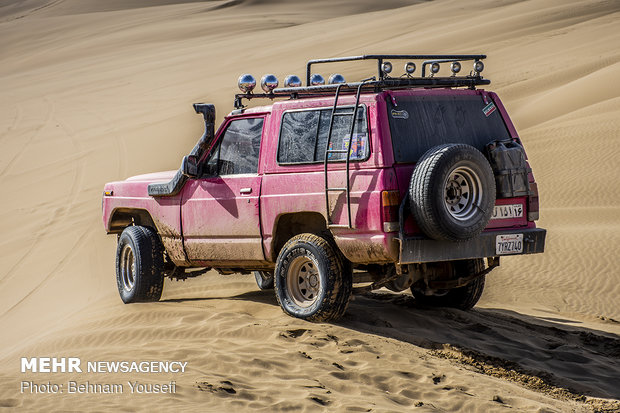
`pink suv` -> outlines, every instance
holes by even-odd
[[[410,289],[415,299],[427,305],[470,309],[482,295],[486,275],[500,263],[500,256],[543,253],[546,231],[535,226],[539,212],[537,187],[519,137],[498,95],[475,87],[491,83],[482,77],[484,55],[366,55],[308,61],[305,87],[296,76],[288,76],[282,89],[273,75],[263,77],[261,85],[265,93],[253,93],[256,82],[249,74],[240,77],[241,94],[235,95],[235,108],[215,133],[213,104],[194,104],[194,109],[204,117],[206,130],[190,154],[184,158],[180,170],[138,176],[105,185],[103,200],[103,220],[106,232],[118,234],[116,262],[117,285],[124,303],[159,300],[165,277],[186,278],[214,269],[224,274],[253,272],[260,289],[274,288],[278,302],[287,314],[312,321],[334,320],[344,314],[352,293],[386,287],[396,292]],[[374,78],[347,83],[341,75],[332,75],[327,85],[320,75],[312,75],[312,65],[374,60],[379,68]],[[253,99],[275,100],[270,106],[246,108],[242,101]],[[395,61],[404,61],[403,75],[392,75]],[[459,75],[463,62],[474,63],[470,74]],[[442,64],[450,67],[451,75],[439,76]],[[421,67],[421,76],[415,76],[416,61]]]

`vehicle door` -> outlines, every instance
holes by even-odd
[[[264,260],[260,227],[259,201],[261,178],[258,174],[259,154],[263,127],[264,117],[249,117],[231,120],[206,158],[201,164],[202,173],[200,178],[189,180],[183,190],[181,216],[185,251],[189,260],[194,264],[202,264],[207,265],[211,262],[246,261]]]

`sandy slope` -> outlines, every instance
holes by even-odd
[[[2,268],[0,272],[0,359],[0,407],[42,410],[46,408],[92,410],[154,408],[308,410],[502,411],[509,406],[522,411],[565,411],[620,407],[597,399],[619,399],[620,343],[620,258],[620,195],[617,159],[620,154],[620,30],[620,3],[612,1],[468,1],[364,1],[318,2],[270,1],[26,0],[0,3],[0,216]],[[192,101],[216,102],[219,120],[231,108],[236,79],[241,72],[301,75],[308,58],[366,53],[449,52],[487,52],[487,74],[509,110],[525,143],[540,186],[542,207],[540,225],[549,229],[548,250],[543,256],[506,258],[489,279],[480,305],[472,313],[418,308],[410,297],[378,295],[357,298],[344,320],[336,325],[309,324],[283,316],[270,293],[258,292],[249,277],[212,277],[167,284],[163,303],[123,306],[115,291],[113,260],[115,240],[102,233],[100,218],[100,196],[103,183],[143,172],[175,168],[201,132],[201,120],[191,113]],[[18,357],[44,355],[116,360],[171,359],[188,360],[190,371],[182,376],[20,375]],[[178,380],[178,392],[175,396],[19,395],[19,381],[31,380],[152,381]],[[362,76],[362,70],[348,72],[340,67],[346,76]]]

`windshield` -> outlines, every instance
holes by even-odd
[[[508,140],[510,136],[500,113],[490,99],[485,103],[482,95],[454,95],[401,96],[396,98],[397,105],[387,98],[388,116],[389,120],[395,159],[399,163],[415,163],[429,149],[435,146],[446,143],[465,143],[483,151],[486,144],[495,140]]]

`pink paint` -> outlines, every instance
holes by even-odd
[[[190,179],[177,196],[153,198],[147,195],[147,185],[152,182],[167,182],[177,171],[140,175],[123,181],[108,183],[103,190],[113,192],[103,197],[103,222],[107,233],[118,233],[122,228],[121,223],[112,224],[118,216],[138,210],[151,218],[173,262],[181,266],[207,266],[255,268],[273,268],[277,253],[278,223],[284,222],[283,217],[304,213],[318,214],[326,221],[323,163],[291,165],[279,165],[276,158],[282,115],[285,111],[313,108],[332,108],[333,97],[280,101],[270,106],[245,110],[244,114],[228,115],[216,134],[216,142],[220,139],[230,122],[236,119],[258,117],[264,118],[263,135],[258,164],[258,173],[196,179]],[[370,157],[365,161],[350,163],[352,229],[333,229],[332,234],[341,251],[351,262],[361,264],[399,262],[397,232],[384,232],[382,209],[382,191],[399,191],[401,201],[407,193],[414,164],[395,164],[386,100],[397,103],[401,96],[483,95],[502,116],[511,137],[518,138],[517,133],[503,105],[496,94],[479,90],[414,89],[362,94],[359,102],[367,109]],[[527,222],[527,197],[510,199],[497,199],[496,205],[522,204],[524,209],[523,217],[490,221],[487,230],[535,228],[534,222]],[[330,195],[333,223],[347,224],[345,194],[334,193]],[[345,186],[345,163],[330,163],[328,177],[331,186]],[[405,224],[405,234],[422,235],[410,215]],[[354,105],[354,95],[340,97],[339,105]]]

